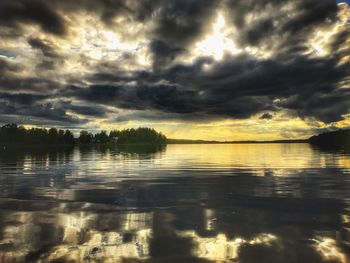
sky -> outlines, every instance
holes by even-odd
[[[16,123],[31,127],[47,127],[68,128],[76,131],[83,129],[93,131],[129,128],[143,126],[152,127],[173,138],[224,140],[260,140],[306,138],[310,135],[324,131],[350,127],[350,9],[347,4],[331,0],[243,0],[74,0],[0,0],[0,124]]]

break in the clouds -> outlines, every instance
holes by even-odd
[[[229,131],[251,132],[267,134],[266,127],[274,131],[273,137],[291,137],[304,134],[308,130],[347,125],[350,112],[350,10],[347,4],[331,0],[291,0],[287,1],[269,0],[252,1],[220,0],[108,0],[104,1],[86,0],[1,0],[0,5],[0,123],[12,121],[30,125],[53,125],[64,127],[102,128],[106,127],[149,124],[160,128],[174,136],[178,136],[177,129],[184,127],[198,130],[204,138],[206,126],[214,127],[220,122],[226,138]],[[301,125],[287,135],[280,125],[287,122]]]

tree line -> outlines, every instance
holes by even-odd
[[[321,148],[333,150],[340,149],[350,150],[350,129],[345,129],[343,130],[339,130],[330,132],[326,132],[315,136],[312,136],[309,140],[310,143]]]
[[[45,145],[71,145],[76,143],[81,144],[116,144],[114,143],[123,144],[165,144],[167,140],[166,136],[150,128],[143,128],[119,130],[114,130],[108,133],[105,130],[95,134],[85,131],[81,131],[79,137],[75,138],[73,134],[70,130],[65,130],[53,128],[48,129],[42,128],[26,128],[23,126],[19,126],[15,124],[6,124],[0,128],[0,144],[4,145],[11,144],[22,144]]]
[[[52,144],[74,144],[75,140],[72,132],[68,130],[58,130],[54,128],[49,129],[39,128],[31,128],[27,129],[23,126],[19,126],[15,124],[6,124],[0,128],[0,143],[4,145],[5,144],[33,144],[37,145]]]
[[[125,129],[120,131],[118,130],[112,130],[109,134],[105,131],[101,131],[100,133],[95,134],[95,135],[89,132],[85,131],[81,131],[78,139],[79,143],[84,144],[98,143],[103,144],[113,143],[124,144],[165,144],[167,140],[166,136],[159,132],[158,132],[151,128],[140,127],[136,129]]]

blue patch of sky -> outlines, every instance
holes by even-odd
[[[0,48],[0,56],[12,59],[15,59],[16,58],[16,54],[15,53],[4,50],[1,50]]]
[[[343,2],[350,4],[350,0],[336,0],[337,3],[345,3]]]

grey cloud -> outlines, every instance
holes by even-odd
[[[29,37],[28,42],[33,49],[37,49],[41,51],[42,52],[44,56],[51,58],[58,58],[59,56],[55,51],[53,47],[52,47],[47,43],[37,38],[30,38]]]
[[[97,14],[106,25],[111,25],[114,18],[121,14],[126,15],[132,15],[132,10],[129,9],[126,4],[127,0],[105,0],[101,1],[87,0],[78,0],[74,1],[60,0],[52,0],[48,1],[44,0],[2,0],[0,3],[0,27],[10,29],[16,29],[11,32],[7,31],[7,37],[15,37],[19,35],[13,32],[16,31],[21,30],[21,26],[25,24],[32,24],[37,25],[45,32],[61,37],[65,37],[69,32],[69,24],[64,17],[63,14],[68,16],[80,11],[85,11]]]
[[[76,122],[65,115],[67,110],[83,115],[101,117],[108,113],[105,106],[166,114],[170,117],[195,120],[217,118],[248,118],[257,114],[266,119],[276,111],[285,111],[292,112],[301,118],[321,120],[328,123],[341,120],[349,111],[350,94],[344,87],[350,72],[349,64],[339,62],[350,54],[350,49],[345,44],[350,38],[349,26],[340,29],[329,45],[330,55],[318,56],[308,53],[308,41],[312,31],[330,28],[336,23],[337,6],[334,0],[306,0],[284,1],[273,0],[245,1],[221,0],[186,0],[146,1],[107,0],[103,1],[85,0],[70,1],[64,0],[43,1],[3,0],[0,4],[0,35],[11,36],[4,28],[20,30],[22,24],[37,24],[44,32],[59,37],[65,37],[69,32],[69,24],[62,15],[69,17],[80,11],[85,11],[96,14],[110,29],[117,28],[113,18],[121,16],[127,21],[146,22],[152,20],[152,27],[148,29],[150,56],[153,60],[153,69],[147,70],[123,71],[114,63],[105,60],[91,75],[66,76],[62,81],[66,86],[47,78],[18,76],[22,66],[0,57],[0,89],[3,93],[0,98],[5,103],[1,110],[3,114],[13,113],[71,122]],[[215,61],[211,58],[199,58],[191,64],[181,64],[176,58],[189,54],[192,45],[204,35],[211,27],[218,10],[222,11],[238,31],[232,36],[241,47],[263,46],[273,53],[267,60],[246,54],[227,56],[221,61]],[[27,40],[31,47],[41,51],[43,55],[36,65],[41,69],[57,69],[57,63],[62,59],[52,44],[34,36]],[[69,101],[72,103],[60,103],[53,107],[45,102],[46,99]],[[80,105],[84,102],[93,106]],[[40,96],[29,95],[34,93]]]
[[[41,100],[48,98],[48,96],[37,94],[16,93],[15,94],[7,93],[0,93],[0,100],[11,101],[11,103],[16,104],[24,105],[24,106],[33,104],[34,103]]]
[[[21,69],[22,68],[18,65],[9,61],[10,60],[0,58],[0,74],[1,72],[0,78],[0,82],[3,77],[4,79],[5,74],[15,73],[20,71]]]
[[[86,117],[104,117],[108,111],[105,108],[98,105],[92,105],[88,106],[80,105],[70,101],[71,102],[66,103],[62,103],[61,106],[62,107],[67,110],[69,110],[75,113],[80,115],[84,115]]]
[[[326,123],[329,123],[338,121],[343,120],[343,115],[350,114],[350,92],[345,89],[336,89],[331,92],[327,93],[320,93],[318,92],[311,95],[313,96],[308,96],[296,95],[288,98],[279,103],[279,106],[290,109],[295,109],[299,116],[303,118],[308,117],[312,117],[318,120],[320,120]]]
[[[277,111],[282,109],[293,110],[302,118],[311,117],[327,122],[339,121],[343,115],[349,113],[350,93],[338,88],[338,83],[348,74],[348,66],[338,66],[336,60],[329,59],[313,58],[305,56],[293,57],[287,61],[269,60],[261,60],[245,55],[243,56],[227,57],[224,61],[216,63],[205,59],[190,66],[178,65],[154,73],[145,71],[136,73],[129,80],[138,84],[98,85],[71,89],[69,94],[77,98],[96,103],[106,104],[121,108],[141,110],[153,110],[187,115],[189,114],[213,116],[223,116],[235,118],[247,118],[264,111]],[[211,70],[204,70],[202,65],[211,64]],[[169,84],[158,84],[162,82]]]
[[[326,24],[336,20],[337,11],[338,11],[336,1],[330,0],[319,1],[315,0],[299,0],[291,1],[265,0],[257,1],[250,0],[246,1],[224,1],[228,11],[226,12],[229,17],[238,30],[238,34],[235,41],[243,47],[247,45],[256,46],[263,44],[278,45],[280,49],[288,47],[303,46],[303,40],[306,40],[309,35],[317,26]]]
[[[163,63],[165,58],[167,58],[171,61],[176,54],[185,50],[191,44],[206,32],[210,28],[212,20],[221,2],[222,1],[202,0],[178,0],[176,1],[164,1],[156,18],[157,24],[154,34],[155,39],[151,44],[151,50],[155,57],[155,62],[158,62],[159,57]]]
[[[43,31],[58,35],[63,35],[66,33],[66,29],[64,20],[50,4],[48,1],[30,0],[32,1],[20,0],[2,0],[0,3],[0,25],[12,28],[20,29],[20,24],[32,23],[40,26]]]
[[[154,56],[153,61],[154,67],[159,68],[165,66],[169,64],[180,54],[185,52],[185,49],[177,47],[174,47],[168,46],[168,44],[163,41],[159,40],[153,40],[150,45],[150,49]]]
[[[37,77],[21,77],[16,75],[10,74],[6,74],[0,75],[0,91],[24,92],[42,92],[45,94],[53,94],[55,90],[62,86],[61,84],[53,80]]]
[[[0,113],[1,115],[0,122],[2,122],[3,116],[6,120],[6,116],[18,116],[18,120],[24,119],[28,122],[33,123],[33,121],[38,122],[46,123],[48,122],[62,125],[67,124],[79,124],[84,123],[84,120],[74,118],[66,114],[66,109],[62,108],[59,103],[49,102],[44,100],[48,97],[47,96],[41,95],[29,94],[21,93],[17,94],[1,93],[0,96]]]

